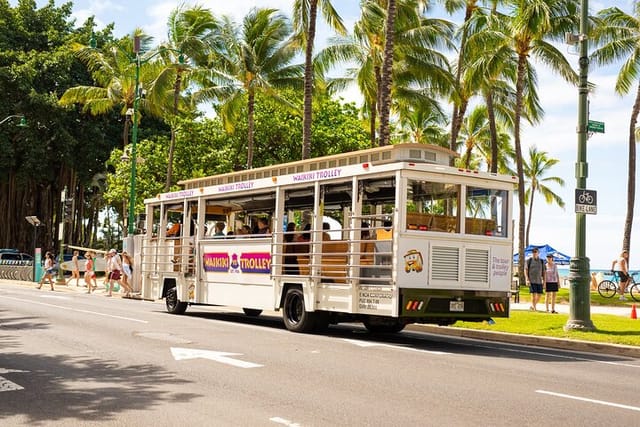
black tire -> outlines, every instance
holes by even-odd
[[[640,302],[640,283],[635,283],[637,284],[633,284],[629,289],[630,294],[633,299],[633,300],[638,301]]]
[[[187,302],[183,302],[178,299],[177,294],[177,287],[173,287],[167,290],[165,299],[167,312],[173,314],[182,314],[186,311],[188,304]]]
[[[369,332],[374,333],[396,333],[401,331],[405,328],[406,324],[398,319],[392,319],[373,317],[368,317],[363,321],[364,325]]]
[[[301,289],[297,288],[289,288],[285,296],[283,310],[283,320],[287,329],[293,332],[313,332],[316,326],[314,313],[307,312],[304,303],[304,295]]]
[[[602,280],[598,285],[598,292],[602,297],[607,298],[611,298],[616,295],[617,291],[617,287],[615,283],[613,281],[607,280]]]
[[[248,308],[243,308],[244,314],[250,317],[255,317],[259,316],[262,312],[264,310]]]

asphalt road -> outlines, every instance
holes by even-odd
[[[131,426],[391,426],[420,425],[429,426],[598,425],[637,426],[640,413],[637,393],[640,376],[640,358],[584,353],[442,336],[413,330],[394,335],[370,335],[358,324],[333,327],[325,335],[303,335],[286,331],[279,316],[247,317],[235,310],[218,307],[191,307],[183,317],[165,314],[163,304],[69,292],[54,292],[0,283],[0,421],[1,425],[83,426],[104,425]]]

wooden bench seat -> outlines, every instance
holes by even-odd
[[[348,274],[350,250],[348,242],[344,241],[323,241],[322,246],[322,250],[320,275],[331,279],[338,283],[346,283],[346,278]],[[360,264],[365,265],[372,265],[374,261],[373,253],[374,249],[374,242],[361,242],[361,253]],[[298,255],[297,258],[299,270],[301,275],[310,275],[309,255]]]

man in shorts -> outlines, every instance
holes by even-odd
[[[526,260],[525,265],[525,274],[526,282],[529,287],[531,296],[531,303],[530,310],[537,311],[537,304],[543,293],[543,287],[545,283],[545,264],[539,257],[539,252],[537,248],[532,249],[532,257]]]

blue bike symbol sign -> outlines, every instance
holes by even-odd
[[[592,214],[597,214],[597,193],[595,190],[577,189],[575,191],[575,213]]]

